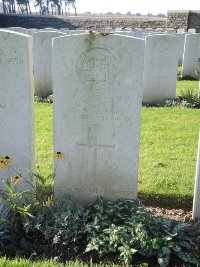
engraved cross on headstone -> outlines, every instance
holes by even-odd
[[[94,178],[94,183],[97,184],[97,180],[98,176],[97,172],[98,168],[98,149],[114,149],[115,145],[113,144],[108,144],[100,143],[98,139],[98,129],[99,125],[94,123],[90,126],[87,127],[86,136],[87,136],[84,141],[80,143],[76,143],[79,148],[90,148],[94,150],[94,171],[95,169]]]
[[[165,74],[165,72],[163,75],[163,69],[161,68],[159,68],[159,72],[158,75],[153,76],[152,78],[157,79],[158,79],[159,87],[160,88],[164,79],[168,79],[168,78]]]

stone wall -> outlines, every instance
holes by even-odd
[[[28,15],[6,14],[0,13],[0,28],[9,27],[16,27],[33,28],[37,28],[39,29],[47,27],[51,27],[59,29],[66,27],[70,29],[80,28],[84,28],[88,26],[95,28],[111,27],[114,28],[118,27],[143,28],[154,28],[152,29],[161,28],[166,28],[166,18],[150,17],[140,17],[126,16],[114,17],[116,16],[109,17],[103,16],[105,17],[95,16],[97,17],[91,16],[48,16],[32,15]]]
[[[167,27],[169,28],[173,28],[177,29],[180,28],[184,28],[185,30],[186,31],[191,28],[197,29],[196,30],[196,32],[200,32],[200,11],[198,10],[183,10],[185,11],[177,10],[169,10],[167,14]]]
[[[188,29],[188,23],[189,11],[173,10],[169,10],[167,14],[167,27],[170,28],[178,29],[179,28],[184,28],[186,32]]]

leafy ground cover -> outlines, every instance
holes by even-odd
[[[4,228],[1,232],[0,255],[6,255],[11,257],[18,256],[29,258],[37,260],[43,257],[64,263],[69,261],[78,259],[88,263],[97,263],[102,262],[111,266],[115,263],[121,266],[136,266],[140,264],[148,263],[148,266],[159,266],[163,267],[172,266],[171,264],[182,263],[198,264],[200,253],[199,249],[200,243],[199,237],[200,233],[199,223],[193,224],[180,222],[178,223],[172,220],[156,216],[142,205],[140,201],[136,200],[119,200],[115,202],[107,201],[105,199],[99,198],[94,202],[83,207],[72,202],[71,198],[67,195],[54,202],[46,198],[40,198],[38,194],[35,194],[38,190],[37,186],[38,180],[36,175],[36,183],[33,187],[33,192],[36,198],[33,202],[24,203],[23,208],[18,205],[19,201],[24,193],[15,193],[16,182],[7,183],[10,189],[7,193],[6,199],[11,203],[10,210],[10,218]],[[4,209],[2,205],[0,212]],[[0,218],[5,221],[7,218]]]

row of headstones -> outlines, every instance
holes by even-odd
[[[137,189],[141,107],[142,103],[142,90],[145,47],[145,40],[117,35],[109,35],[105,36],[99,35],[81,34],[61,37],[53,39],[52,60],[52,68],[54,92],[54,147],[56,172],[55,177],[55,196],[60,197],[69,192],[76,202],[87,203],[100,195],[111,200],[122,198],[137,198]],[[34,129],[34,116],[33,99],[34,93],[33,82],[32,37],[25,35],[1,30],[0,35],[0,123],[1,135],[0,148],[1,158],[0,179],[10,177],[18,173],[26,180],[18,185],[20,190],[29,189],[27,170],[34,171],[35,160]],[[5,155],[13,159],[12,168],[2,168]],[[176,44],[175,36],[166,36]],[[152,64],[150,56],[147,61]],[[200,205],[196,205],[199,213],[199,209]]]
[[[176,77],[177,69],[178,39],[173,36],[163,34],[165,35],[146,36],[145,57],[144,79],[143,98],[143,102],[151,103],[155,103],[160,101],[166,98],[174,98],[176,94]],[[53,31],[41,31],[32,34],[33,38],[33,51],[34,71],[35,91],[35,95],[42,96],[46,96],[52,93],[52,39],[57,37],[64,36],[63,32]]]
[[[186,29],[181,28],[177,29],[171,28],[155,28],[157,29],[149,28],[138,28],[120,27],[112,28],[106,27],[102,27],[102,29],[106,32],[114,32],[118,31],[127,32],[157,32],[174,33],[178,33],[180,34],[186,32],[185,30]],[[69,33],[80,33],[86,30],[82,28],[78,28],[75,30],[71,30],[68,28],[67,27],[58,29],[49,27],[41,29],[31,28],[28,29],[20,27],[9,27],[3,29],[10,29],[8,30],[19,32],[24,34],[28,34],[32,35],[32,33],[42,30],[47,31],[47,30],[52,31],[59,31]],[[187,32],[190,33],[196,33],[196,29],[192,28],[189,28]]]
[[[143,102],[153,104],[161,101],[167,98],[174,98],[176,95],[176,82],[178,59],[179,54],[179,61],[182,61],[184,46],[185,34],[180,34],[172,36],[164,34],[160,35],[146,32],[145,42],[146,40],[145,53],[144,82],[143,93]],[[47,31],[33,32],[32,36],[33,38],[33,50],[34,72],[35,95],[44,97],[52,93],[53,89],[52,82],[52,39],[61,36],[65,36],[65,33],[58,31]],[[191,72],[195,73],[193,61],[191,66],[191,58],[189,54],[188,58],[184,56],[183,74],[192,76]],[[131,32],[116,32],[116,34],[134,36]],[[195,49],[191,50],[189,46],[185,46],[189,52],[195,53]],[[13,30],[13,28],[9,28],[9,30]],[[18,32],[19,28],[17,28]]]
[[[188,33],[170,34],[178,37],[178,48],[175,40],[171,42],[172,38],[166,38],[166,33],[156,32],[152,32],[150,28],[149,28],[142,32],[142,35],[146,40],[145,64],[144,77],[144,93],[143,102],[153,104],[161,101],[167,98],[174,98],[176,95],[176,79],[177,71],[176,66],[183,63],[182,77],[189,76],[195,78],[199,78],[196,71],[199,66],[199,59],[200,47],[198,44],[199,34],[190,34],[189,38]],[[53,89],[52,82],[52,64],[51,60],[52,48],[52,39],[58,37],[68,34],[82,33],[82,30],[76,31],[69,31],[65,32],[57,31],[52,31],[52,28],[46,28],[45,31],[39,31],[32,28],[33,44],[34,77],[35,85],[35,95],[43,97],[52,94]],[[136,37],[135,32],[121,31],[116,31],[116,34],[125,35]],[[13,27],[8,30],[15,30],[24,32],[29,30],[21,28]],[[171,64],[170,60],[166,60],[170,57],[173,61],[173,67]],[[148,64],[149,56],[153,66],[153,69],[150,63]],[[150,35],[157,35],[156,37],[150,39]],[[159,34],[163,34],[163,36],[157,36]],[[178,54],[178,64],[176,61]],[[162,57],[165,57],[163,62]]]

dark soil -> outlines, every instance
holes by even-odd
[[[170,219],[174,221],[175,222],[185,222],[194,223],[193,219],[192,218],[192,211],[189,211],[181,209],[169,209],[157,207],[148,207],[147,205],[146,209],[152,212],[158,217],[160,217]]]

